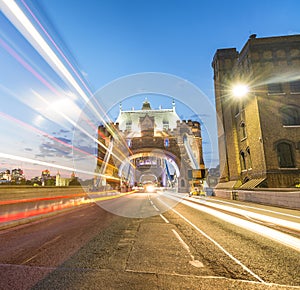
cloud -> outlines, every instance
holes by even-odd
[[[60,158],[64,158],[71,159],[72,157],[72,148],[68,147],[63,144],[51,140],[41,144],[39,147],[40,153],[35,155],[37,156],[35,157],[41,157],[48,158],[55,157]]]
[[[73,144],[72,143],[71,139],[69,139],[62,137],[58,137],[57,139],[65,143],[71,145],[69,144]]]

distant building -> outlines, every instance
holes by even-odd
[[[11,181],[11,177],[10,170],[5,170],[7,171],[0,172],[0,184],[6,183],[10,183]]]
[[[11,182],[17,184],[22,184],[26,182],[26,180],[23,170],[19,168],[18,168],[11,170]]]
[[[153,182],[165,187],[169,186],[178,188],[180,192],[188,192],[191,185],[189,181],[188,174],[189,170],[205,170],[203,158],[202,145],[201,128],[199,122],[190,120],[186,121],[180,119],[176,112],[174,100],[172,103],[172,108],[166,109],[152,109],[150,104],[147,99],[143,103],[141,110],[122,110],[121,105],[118,117],[114,124],[107,126],[113,128],[114,132],[118,137],[113,139],[106,126],[99,126],[99,141],[105,146],[98,146],[98,162],[96,172],[104,172],[109,177],[119,177],[122,183],[131,186],[146,182]],[[106,148],[110,148],[113,144],[115,146],[110,156]],[[194,182],[200,183],[200,176],[198,173],[199,179]],[[113,184],[113,179],[108,182]],[[119,145],[123,142],[126,145]]]
[[[77,179],[74,172],[72,172],[71,177],[72,178],[62,178],[59,172],[57,172],[55,179],[55,186],[65,186],[76,185],[80,185],[80,184]]]
[[[239,53],[236,48],[218,49],[215,54],[212,64],[214,72],[215,97],[217,114],[219,118],[218,131],[220,166],[220,181],[217,187],[224,188],[242,188],[267,187],[271,188],[284,187],[293,187],[300,182],[300,66],[300,35],[260,38],[252,35]],[[233,96],[231,89],[235,83],[246,83],[249,87],[249,93],[243,98],[238,99]]]

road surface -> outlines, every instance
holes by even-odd
[[[66,212],[28,224],[0,231],[0,289],[290,289],[294,289],[300,287],[300,252],[297,247],[299,239],[299,212],[243,203],[223,201],[214,199],[199,199],[179,196],[167,192],[137,193],[115,199],[82,205]],[[280,239],[282,234],[288,240]],[[116,210],[122,215],[115,215]]]

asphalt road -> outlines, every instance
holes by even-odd
[[[291,286],[300,286],[300,252],[292,247],[256,232],[222,219],[214,212],[208,213],[205,209],[214,207],[207,200],[201,200],[200,208],[191,206],[199,200],[192,199],[192,204],[180,202],[182,197],[177,199],[164,193],[140,193],[96,204],[87,204],[66,212],[22,226],[0,231],[0,289],[287,289]],[[249,212],[258,212],[267,217],[271,216],[297,224],[299,212],[288,210],[278,213],[272,208],[259,206],[255,209],[242,207]],[[284,227],[256,220],[252,216],[249,221],[258,226],[262,225],[282,232]],[[230,214],[227,208],[226,213],[231,215],[233,219],[238,217],[249,222],[248,215],[240,216],[234,210]],[[297,230],[285,229],[290,238],[299,239],[299,234]],[[226,204],[229,208],[238,209],[240,204]],[[223,208],[215,210],[221,213],[226,212]],[[220,201],[210,201],[219,205]]]

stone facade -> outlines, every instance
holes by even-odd
[[[189,121],[180,120],[175,110],[175,102],[172,103],[172,109],[152,109],[148,101],[146,99],[141,110],[122,111],[121,105],[119,116],[114,124],[110,124],[105,126],[99,126],[99,142],[106,146],[98,145],[98,162],[96,172],[103,172],[104,164],[108,164],[105,169],[105,174],[109,176],[119,177],[132,185],[145,181],[145,178],[152,179],[162,186],[176,186],[180,192],[188,192],[190,187],[188,176],[188,170],[205,168],[203,159],[201,129],[199,122],[188,120]],[[106,148],[111,144],[112,140],[115,142],[113,153],[115,154],[108,157]],[[114,136],[110,133],[108,127],[113,128]]]
[[[242,188],[265,187],[273,188],[280,187],[293,187],[300,183],[300,77],[299,73],[300,67],[300,35],[263,38],[256,38],[256,35],[252,35],[239,53],[235,48],[217,49],[212,64],[214,71],[215,99],[218,118],[218,133],[221,177],[218,187],[238,187]],[[233,96],[231,88],[238,83],[248,84],[249,93],[242,98],[238,99]]]

